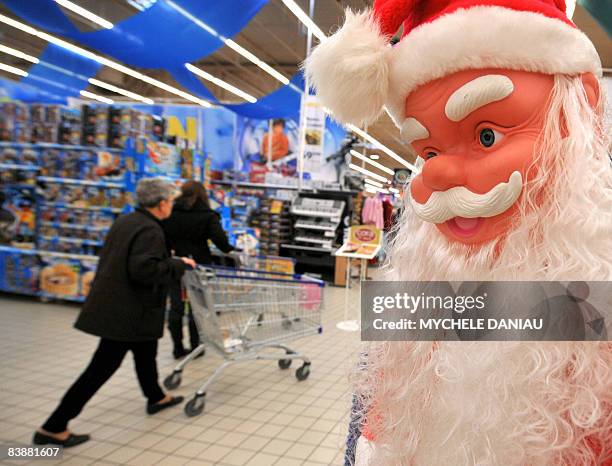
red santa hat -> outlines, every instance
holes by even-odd
[[[370,122],[378,117],[384,106],[399,127],[405,118],[404,101],[408,94],[418,86],[461,70],[491,68],[519,70],[549,74],[565,74],[572,75],[589,72],[601,77],[601,62],[591,41],[567,18],[565,0],[375,0],[373,10],[357,14],[347,11],[345,23],[341,29],[318,46],[306,61],[305,67],[311,83],[322,101],[339,121],[358,124]],[[389,41],[403,23],[403,32],[401,41],[392,47]]]

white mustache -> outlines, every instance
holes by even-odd
[[[443,223],[448,220],[455,217],[473,218],[480,217],[492,217],[505,211],[512,206],[519,196],[523,186],[521,173],[515,170],[510,176],[508,182],[502,182],[483,194],[476,194],[461,186],[454,187],[444,191],[437,191],[433,193],[425,204],[420,204],[410,195],[411,205],[417,216],[423,220],[434,223]]]

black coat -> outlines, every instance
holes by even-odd
[[[179,279],[188,267],[181,260],[170,257],[161,223],[147,211],[138,209],[136,211],[118,218],[109,231],[100,254],[100,259],[90,292],[75,324],[76,328],[88,333],[105,338],[122,341],[142,341],[162,338],[168,284]]]
[[[234,249],[229,243],[226,235],[221,226],[219,215],[199,200],[190,208],[184,204],[179,199],[176,203],[170,218],[162,222],[169,245],[175,252],[176,256],[192,257],[199,264],[211,264],[211,254],[207,243],[209,239],[224,253],[228,253]]]

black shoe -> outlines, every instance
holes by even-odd
[[[148,404],[146,410],[149,415],[155,414],[167,408],[174,406],[183,402],[184,398],[183,396],[175,396],[169,401],[164,403],[160,403]]]
[[[177,360],[182,358],[186,356],[186,355],[190,353],[184,349],[178,349],[180,350],[175,349],[173,352],[174,359]]]
[[[49,444],[60,445],[66,448],[73,447],[86,442],[90,439],[90,435],[86,434],[79,435],[71,433],[66,440],[59,440],[51,436],[36,431],[33,437],[33,444],[38,445],[44,445]]]

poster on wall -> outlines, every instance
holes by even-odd
[[[235,171],[242,173],[245,178],[252,182],[264,182],[266,173],[271,172],[277,173],[283,176],[292,177],[297,176],[297,153],[299,146],[299,127],[295,121],[282,119],[268,120],[260,120],[237,116],[236,123],[235,139],[234,143],[236,152]]]
[[[303,171],[309,173],[317,173],[324,162],[324,156],[323,152],[326,115],[322,105],[317,97],[312,95],[308,95],[304,97],[303,113],[302,116],[303,120],[302,123],[304,130],[304,150]]]

